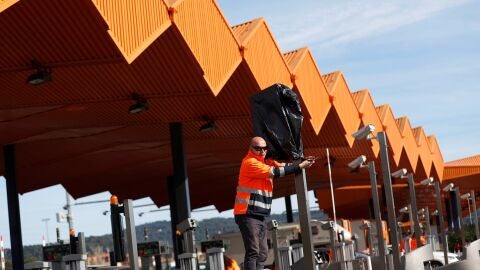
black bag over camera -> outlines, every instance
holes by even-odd
[[[267,158],[272,158],[276,160],[291,161],[303,157],[303,146],[301,136],[301,130],[303,118],[299,101],[295,92],[283,84],[275,84],[251,97],[254,134],[265,139],[268,147]]]

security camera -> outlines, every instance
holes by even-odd
[[[438,212],[440,211],[436,210],[432,212],[431,215],[434,216],[438,215],[440,213]]]
[[[417,213],[419,214],[417,215],[421,215],[425,213],[425,209],[424,208],[420,208],[422,209],[419,209]]]
[[[453,183],[449,183],[448,185],[443,188],[444,193],[445,192],[448,192],[452,190],[454,188],[454,184]]]
[[[470,193],[466,193],[462,195],[461,194],[460,198],[466,200],[470,199]]]
[[[267,228],[270,232],[272,230],[276,230],[278,228],[278,224],[277,220],[271,220],[271,221],[267,223]]]
[[[433,177],[428,177],[428,178],[421,181],[420,182],[421,185],[426,185],[424,186],[432,185],[434,181]]]
[[[400,213],[408,213],[409,211],[409,210],[408,206],[406,206],[400,209],[399,210]]]
[[[396,171],[391,174],[392,177],[396,178],[400,178],[407,174],[407,170],[404,168],[401,169]]]
[[[366,161],[366,157],[365,155],[361,155],[346,165],[350,168],[353,169],[355,169],[361,166]]]
[[[375,130],[375,126],[371,124],[368,124],[360,129],[351,135],[356,139],[358,140],[367,139],[371,138],[368,136],[371,135]]]

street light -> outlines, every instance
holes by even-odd
[[[457,227],[457,232],[459,228],[460,230],[462,247],[465,247],[465,242],[466,244],[465,237],[465,230],[463,222],[462,212],[461,205],[460,191],[459,187],[455,187],[453,183],[449,184],[443,188],[443,191],[448,192],[454,192],[455,203],[457,208],[456,210],[457,214],[457,218],[455,222],[454,223],[455,227]]]
[[[415,236],[417,244],[418,247],[422,246],[421,237],[421,229],[419,224],[417,207],[415,187],[414,184],[413,173],[408,173],[407,175],[407,170],[403,168],[391,174],[393,176],[391,177],[399,178],[403,178],[401,179],[407,178],[408,180],[409,191],[410,199],[410,208],[411,210],[409,214],[410,218],[410,221],[414,223],[410,225],[413,232],[415,232]]]
[[[439,220],[439,224],[442,240],[442,246],[443,248],[445,265],[449,264],[448,263],[448,245],[444,228],[444,224],[442,208],[440,189],[440,185],[439,181],[434,181],[433,177],[430,177],[419,182],[423,185],[425,186],[429,186],[434,185],[435,193],[437,208],[432,214],[433,215],[437,215],[438,213]]]
[[[376,136],[372,135],[375,130],[375,125],[369,124],[363,127],[356,132],[351,135],[357,140],[366,140],[375,139],[379,142],[380,150],[380,156],[383,180],[384,185],[385,189],[385,199],[387,207],[388,222],[390,229],[390,236],[392,248],[394,269],[401,269],[400,255],[398,235],[398,227],[397,229],[395,210],[390,172],[390,167],[388,155],[388,148],[386,136],[386,133],[382,131],[378,132]]]
[[[43,222],[45,222],[46,236],[46,242],[49,243],[49,236],[48,227],[48,223],[50,220],[50,218],[44,218],[40,220]]]
[[[471,194],[470,193],[466,193],[464,194],[463,194],[459,197],[463,200],[466,200],[467,201],[469,217],[469,222],[471,226],[472,223],[472,216],[470,204],[470,198]]]
[[[369,161],[367,166],[365,163],[366,161],[366,155],[361,155],[354,160],[347,164],[353,170],[360,168],[365,168],[367,167],[369,171],[371,187],[374,212],[375,223],[377,234],[378,242],[378,246],[380,261],[380,267],[383,269],[387,269],[385,259],[386,252],[385,247],[385,241],[383,235],[383,227],[382,225],[380,208],[378,191],[377,187],[377,183],[375,165],[374,161]],[[373,243],[372,245],[372,256],[373,254]],[[368,129],[372,129],[371,127]],[[368,135],[364,136],[367,137]]]

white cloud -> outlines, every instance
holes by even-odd
[[[351,1],[343,1],[341,5],[329,5],[324,2],[318,3],[307,11],[303,10],[301,14],[290,14],[289,18],[302,18],[300,19],[287,19],[283,16],[270,18],[273,25],[279,25],[280,29],[275,29],[276,37],[285,48],[294,48],[303,46],[307,44],[314,45],[324,49],[346,44],[378,35],[392,30],[430,18],[447,9],[464,4],[471,0],[460,0],[456,1],[444,0],[368,1]],[[289,23],[281,23],[280,19]]]

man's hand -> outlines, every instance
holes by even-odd
[[[309,159],[305,160],[299,164],[299,167],[302,169],[309,168],[315,163],[315,159]]]

